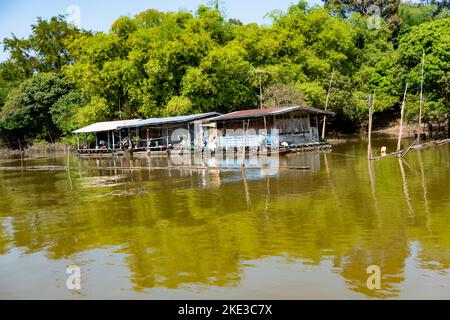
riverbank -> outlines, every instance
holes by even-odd
[[[30,153],[54,153],[67,152],[68,149],[75,152],[76,148],[70,144],[64,142],[46,143],[39,142],[27,147],[23,149],[19,148],[8,148],[4,146],[0,149],[0,154],[7,155],[19,155],[23,152]]]

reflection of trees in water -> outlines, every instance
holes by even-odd
[[[433,168],[435,159],[428,153],[420,160],[413,153],[408,156],[411,167],[418,168],[418,161],[422,161],[425,175],[416,175],[405,167],[403,175],[396,159],[377,162],[368,170],[366,159],[358,160],[327,155],[326,172],[284,172],[275,178],[232,180],[228,183],[220,183],[208,188],[202,181],[214,173],[172,170],[170,180],[167,171],[129,170],[110,171],[102,169],[103,163],[96,169],[90,169],[90,176],[113,175],[125,175],[124,184],[106,188],[82,186],[84,180],[73,174],[73,191],[67,186],[67,172],[46,174],[42,173],[24,174],[24,192],[9,194],[4,188],[0,189],[0,202],[10,204],[0,216],[12,216],[13,238],[5,241],[4,231],[0,225],[0,253],[6,242],[15,247],[23,247],[28,252],[46,251],[51,259],[62,259],[92,248],[120,246],[122,252],[128,255],[126,262],[131,272],[131,280],[136,290],[161,286],[175,289],[190,283],[220,286],[236,286],[241,280],[241,268],[244,261],[286,254],[316,264],[331,257],[334,262],[333,272],[341,274],[350,289],[368,296],[391,297],[398,295],[398,284],[404,281],[405,260],[409,255],[409,243],[416,240],[419,244],[419,263],[425,268],[443,270],[450,267],[450,226],[448,222],[448,203],[438,202],[442,197],[442,190],[448,190],[448,173]],[[381,266],[383,278],[381,292],[377,293],[366,289],[366,268],[373,264]],[[410,200],[416,212],[414,222],[409,217],[409,207],[403,197],[403,177],[407,179]],[[219,173],[219,179],[226,181],[233,172]],[[440,155],[442,163],[448,162],[448,155]],[[112,190],[120,196],[103,196]],[[81,163],[81,177],[87,176]],[[12,176],[4,176],[4,181],[13,180]],[[428,209],[422,211],[425,202]],[[424,191],[428,201],[424,202]]]

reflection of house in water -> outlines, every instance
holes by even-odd
[[[242,180],[243,169],[248,180],[256,180],[268,177],[275,177],[283,174],[290,175],[294,172],[300,172],[307,173],[319,171],[321,168],[321,152],[311,152],[285,155],[281,156],[277,153],[248,154],[244,156],[243,153],[222,153],[220,152],[213,155],[207,153],[198,155],[185,154],[181,155],[171,154],[168,160],[167,166],[174,170],[184,168],[187,170],[194,168],[207,170],[213,174],[215,180],[213,185],[218,185],[222,183],[239,181]],[[208,186],[207,182],[203,180],[203,186]]]

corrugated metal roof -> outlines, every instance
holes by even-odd
[[[117,121],[103,122],[95,123],[86,127],[73,131],[75,133],[88,133],[103,132],[107,131],[116,130],[120,127],[132,124],[133,123],[140,121],[140,119],[135,119],[133,120],[123,120]]]
[[[333,116],[335,114],[332,112],[326,111],[304,106],[292,106],[288,107],[280,107],[263,109],[259,109],[243,110],[234,112],[213,118],[208,121],[220,121],[240,119],[255,118],[266,116],[283,114],[295,111],[304,111],[309,113],[327,115]]]
[[[147,126],[154,126],[166,124],[187,123],[195,121],[218,116],[222,114],[215,112],[206,113],[191,115],[173,117],[159,118],[154,118],[144,119],[137,122],[122,126],[124,128],[133,128]]]

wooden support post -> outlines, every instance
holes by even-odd
[[[190,129],[190,125],[188,122],[187,127],[188,132],[187,137],[187,143],[186,145],[187,151],[191,151],[191,140]]]
[[[111,148],[110,147],[110,133],[108,130],[107,135],[107,149]]]
[[[96,150],[98,147],[98,138],[97,133],[95,133],[96,145]]]
[[[319,125],[318,116],[316,113],[315,117],[317,132],[317,136],[318,140],[320,140],[319,137],[319,131],[318,133],[319,129]]]
[[[167,127],[165,131],[166,131],[166,146],[168,150],[169,147],[169,130]]]
[[[77,144],[77,151],[81,150],[80,149],[80,142],[78,133],[76,134]]]
[[[140,145],[140,128],[136,127],[135,130],[136,142],[135,149],[138,149]]]
[[[266,137],[265,142],[266,150],[267,148],[267,140],[268,136],[267,123],[266,116],[263,117],[264,122],[265,136]]]
[[[130,128],[128,128],[128,136],[129,148],[127,149],[132,149],[132,145],[131,134]]]
[[[114,129],[112,132],[112,150],[113,150],[117,149],[115,147],[115,138]]]
[[[122,130],[120,128],[119,130],[119,146],[122,151],[123,144],[122,143],[122,133],[121,135]]]
[[[329,110],[328,109],[329,100],[332,87],[332,83],[334,78],[335,69],[333,69],[329,85],[329,89],[326,98],[325,111]],[[322,136],[322,140],[326,139],[325,138],[326,130],[326,122],[327,118],[328,117],[324,116],[323,121]]]
[[[150,147],[150,141],[149,134],[149,130],[147,127],[146,131],[146,135],[147,143],[146,143],[148,150]]]
[[[408,84],[406,84],[403,101],[402,104],[401,111],[401,115],[399,133],[397,148],[397,152],[401,150],[401,144],[403,132],[403,124],[404,116],[406,101],[408,86]]]
[[[372,145],[371,141],[372,129],[373,113],[372,100],[372,96],[370,93],[368,101],[369,111],[369,115],[368,134],[368,158],[371,159],[372,157]]]

